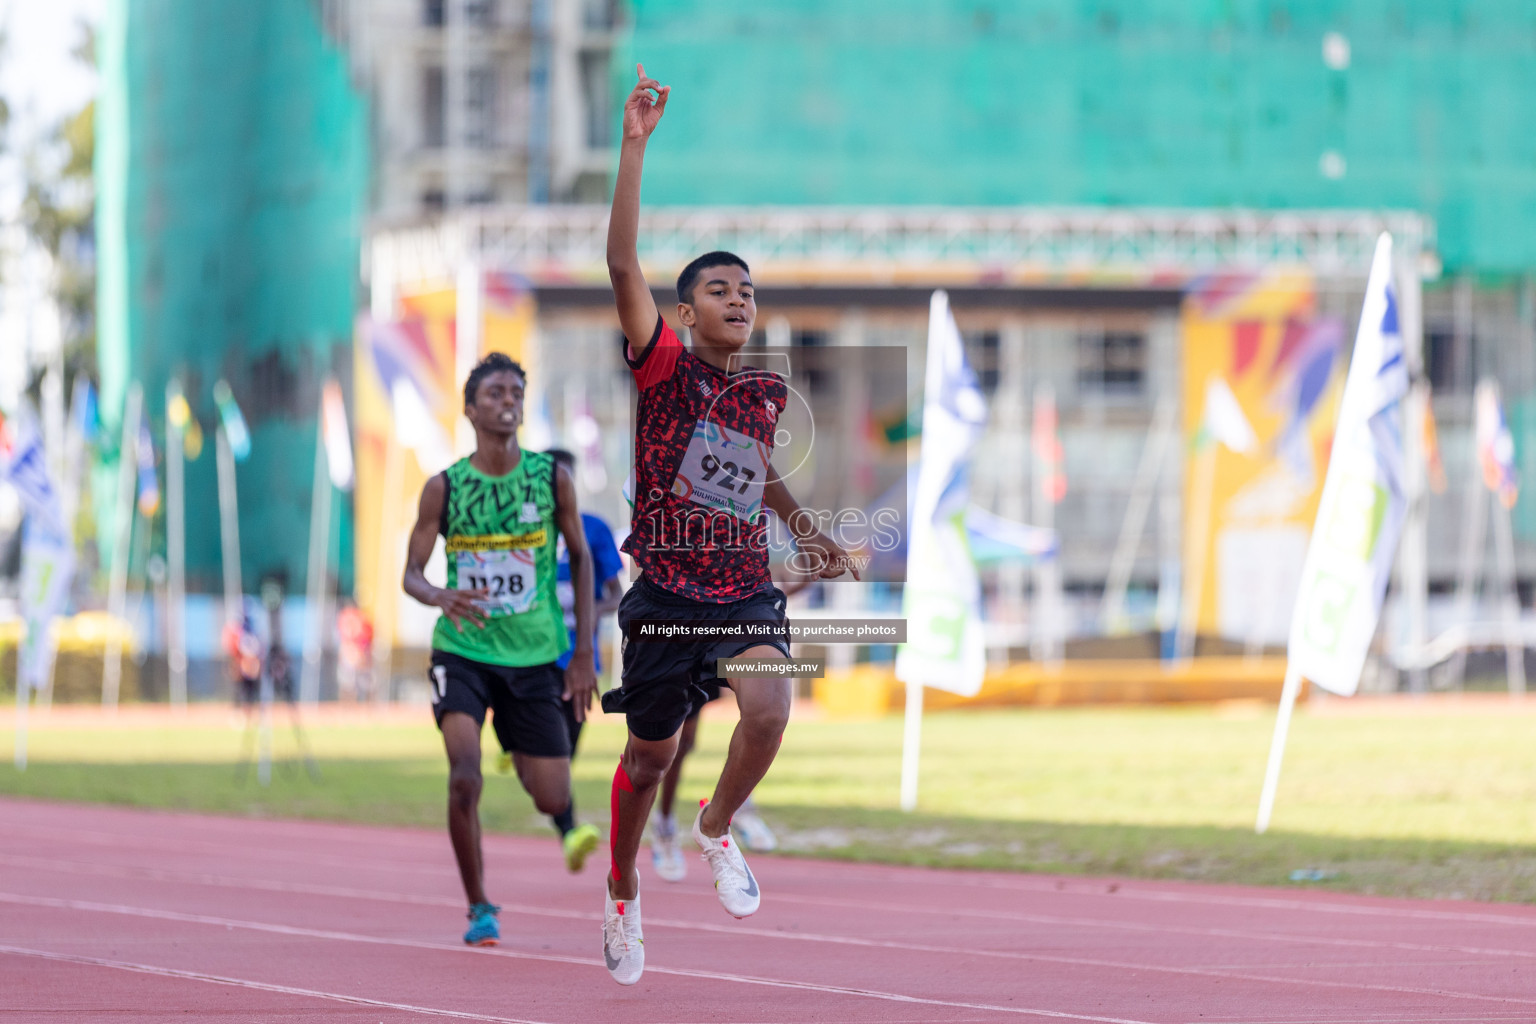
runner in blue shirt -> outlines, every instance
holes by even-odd
[[[601,658],[597,650],[597,627],[603,616],[617,610],[623,589],[619,578],[623,564],[609,526],[595,514],[582,512],[581,517],[588,548],[592,552],[594,588],[594,671],[601,672]],[[590,823],[575,825],[573,806],[562,815],[550,817],[561,834],[568,868],[574,873],[580,871],[586,859],[600,844],[600,832]],[[571,635],[571,647],[557,663],[563,668],[575,647],[574,590],[571,581],[569,559],[563,540],[557,540],[557,595],[565,615],[565,624]],[[567,701],[564,706],[573,759],[582,727]],[[574,477],[577,469],[575,455],[563,449],[551,449],[548,453]]]

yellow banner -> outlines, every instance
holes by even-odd
[[[1217,635],[1253,646],[1284,643],[1326,468],[1345,368],[1342,357],[1343,323],[1334,317],[1318,317],[1312,275],[1304,270],[1282,270],[1256,274],[1216,275],[1193,284],[1182,307],[1184,437],[1187,443],[1184,517],[1183,586],[1197,589],[1183,601],[1195,610],[1194,627],[1199,635]]]
[[[457,295],[455,288],[429,285],[400,296],[398,321],[387,325],[374,325],[366,314],[359,317],[354,354],[354,395],[356,422],[356,488],[354,493],[356,594],[359,606],[396,646],[426,646],[436,611],[415,606],[401,593],[405,551],[421,490],[428,477],[447,466],[421,466],[412,448],[400,441],[386,381],[401,376],[408,379],[447,438],[453,438],[463,405],[463,382],[456,375]],[[504,352],[533,374],[536,303],[525,282],[511,274],[487,273],[483,279],[481,343],[471,363],[493,351]],[[428,577],[442,583],[444,571],[429,565]]]

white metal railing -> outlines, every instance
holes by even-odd
[[[780,207],[724,208],[651,208],[642,213],[639,248],[643,263],[673,268],[704,251],[729,248],[751,261],[761,280],[778,283],[923,282],[958,280],[1003,283],[1047,282],[1088,272],[1097,285],[1117,279],[1133,285],[1210,271],[1284,264],[1305,265],[1324,278],[1364,278],[1379,232],[1391,230],[1401,251],[1418,252],[1425,277],[1438,276],[1433,221],[1405,211],[1294,211],[1067,208]],[[518,270],[537,282],[605,283],[606,206],[523,205],[463,209],[433,223],[376,229],[365,252],[365,278],[397,284],[452,280],[460,260]]]

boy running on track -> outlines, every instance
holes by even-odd
[[[706,696],[700,685],[715,680],[718,658],[785,659],[790,654],[783,597],[769,578],[764,506],[784,520],[802,549],[817,554],[823,578],[844,573],[848,555],[817,530],[814,516],[802,512],[768,463],[787,392],[783,378],[757,371],[733,373],[733,358],[749,341],[756,313],[752,282],[745,262],[730,253],[712,252],[693,260],[679,275],[677,316],[693,335],[690,352],[660,317],[637,255],[641,174],[646,143],[662,116],[670,92],[637,67],[638,81],[625,103],[623,137],[607,245],[607,261],[625,343],[624,355],[639,388],[635,446],[636,482],[631,534],[623,545],[643,574],[626,593],[619,609],[619,627],[626,631],[621,686],[604,695],[603,708],[627,716],[629,736],[612,788],[612,865],[605,904],[604,959],[612,977],[621,984],[637,983],[645,967],[636,858],[655,791],[676,752],[683,723]],[[691,830],[714,874],[717,895],[727,912],[740,919],[758,910],[759,888],[729,830],[730,819],[771,766],[788,719],[793,681],[772,675],[729,680],[742,713],[711,801],[703,802]],[[769,633],[760,639],[640,642],[628,629],[644,620],[765,624]]]
[[[542,814],[571,815],[570,740],[560,702],[569,701],[578,721],[584,718],[594,690],[592,568],[571,476],[545,454],[520,451],[516,433],[522,421],[526,373],[506,355],[492,352],[473,368],[464,386],[465,414],[475,429],[476,452],[426,481],[410,540],[403,585],[410,597],[443,610],[433,633],[431,668],[433,708],[450,764],[448,814],[450,836],[469,904],[468,945],[494,945],[499,941],[498,907],[486,899],[478,804],[482,787],[480,731],[488,708],[502,748],[511,751],[519,779]],[[557,528],[569,551],[575,590],[576,646],[564,673],[556,664],[569,642],[556,592],[555,537]],[[439,532],[447,545],[447,587],[432,586],[423,573]]]
[[[678,750],[660,785],[657,805],[651,817],[651,844],[653,868],[660,879],[670,882],[682,881],[687,875],[687,864],[679,845],[674,811],[676,794],[681,778],[684,762],[695,746],[702,705],[696,705],[680,731]],[[756,807],[750,794],[732,818],[731,826],[748,852],[771,852],[777,848],[777,838]],[[788,598],[810,586],[811,579],[797,576],[781,584],[780,590]],[[706,703],[719,699],[721,686],[717,682],[704,686]]]

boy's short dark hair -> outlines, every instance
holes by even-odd
[[[750,269],[747,264],[741,257],[726,251],[712,251],[696,258],[683,269],[677,280],[677,293],[679,301],[685,304],[692,304],[694,287],[702,270],[709,267],[720,266],[738,266],[750,275]]]
[[[570,471],[574,471],[576,463],[576,457],[571,451],[560,448],[550,448],[545,453],[552,457],[557,464],[562,465]]]
[[[473,405],[479,384],[485,377],[497,372],[510,371],[516,373],[526,386],[527,378],[526,372],[520,364],[502,352],[491,352],[476,364],[467,377],[464,387],[464,406]]]

